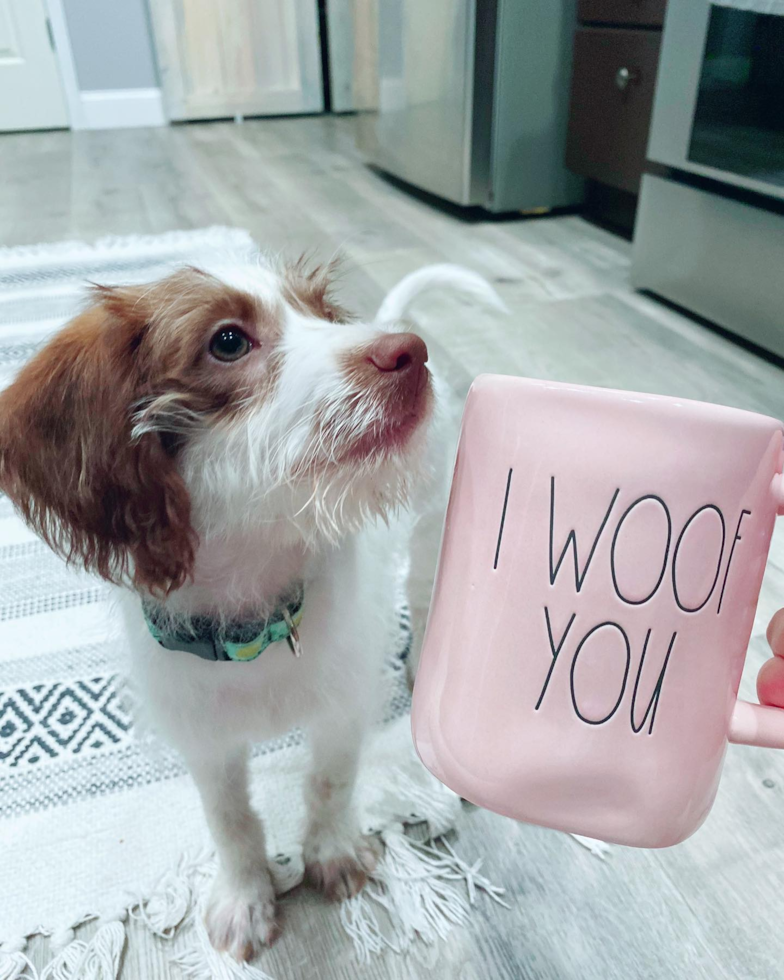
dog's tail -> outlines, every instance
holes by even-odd
[[[397,285],[393,287],[382,302],[375,319],[377,326],[404,318],[411,307],[421,295],[433,289],[441,289],[450,290],[502,312],[509,311],[493,287],[479,274],[460,266],[449,264],[437,264],[424,267],[404,277]]]

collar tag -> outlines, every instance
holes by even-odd
[[[301,657],[302,653],[302,649],[297,627],[292,617],[289,608],[284,606],[282,611],[284,620],[287,626],[289,631],[286,639],[293,655],[297,658]]]

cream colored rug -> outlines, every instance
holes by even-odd
[[[144,745],[134,737],[131,702],[123,687],[123,658],[112,630],[111,591],[97,579],[65,566],[16,517],[8,500],[0,496],[0,948],[0,980],[108,980],[117,976],[130,915],[143,921],[157,940],[171,942],[173,960],[184,975],[202,980],[241,977],[264,979],[263,956],[253,966],[240,966],[211,950],[201,925],[199,905],[213,870],[211,845],[194,785],[177,756],[161,746]],[[501,892],[481,876],[478,862],[469,867],[441,837],[459,821],[460,800],[425,771],[413,752],[408,720],[409,702],[404,665],[410,631],[402,608],[398,632],[389,638],[385,716],[364,758],[359,803],[365,830],[379,834],[386,843],[385,855],[366,891],[342,907],[341,920],[360,960],[387,950],[404,951],[417,942],[434,942],[468,918],[470,905],[480,892],[501,903]],[[194,263],[216,248],[254,246],[242,230],[215,228],[143,238],[105,239],[91,246],[76,242],[0,251],[0,387],[7,383],[24,361],[79,308],[86,280],[104,283],[146,281],[164,274],[173,264]],[[309,752],[300,732],[256,748],[252,766],[255,802],[267,825],[271,860],[281,892],[295,886],[302,877],[301,837],[303,812],[299,788]],[[24,953],[26,938],[41,933],[51,937],[51,962],[38,974]],[[426,822],[428,844],[414,843],[404,832],[404,824]],[[102,924],[89,944],[79,938],[77,926],[95,918]]]

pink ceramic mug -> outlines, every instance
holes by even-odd
[[[782,506],[783,426],[779,421],[749,412],[680,399],[497,376],[483,376],[473,384],[467,400],[432,604],[414,695],[412,731],[421,760],[441,780],[469,800],[517,819],[623,844],[660,848],[683,841],[701,825],[715,798],[727,741],[784,748],[784,710],[745,703],[736,698],[776,514]]]

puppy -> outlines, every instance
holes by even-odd
[[[263,827],[249,804],[247,745],[303,724],[312,736],[312,770],[305,789],[308,817],[304,848],[307,876],[331,899],[345,899],[361,889],[377,855],[360,831],[351,801],[363,736],[376,711],[380,669],[394,623],[398,574],[415,522],[404,517],[415,501],[428,499],[440,522],[445,482],[444,441],[433,438],[434,388],[424,341],[399,323],[424,290],[440,285],[498,306],[497,296],[479,276],[452,266],[433,266],[409,276],[389,294],[373,324],[357,322],[330,297],[330,269],[278,268],[259,257],[225,256],[206,269],[184,268],[149,286],[94,287],[91,304],[29,362],[0,398],[0,484],[23,517],[55,551],[123,588],[123,615],[142,704],[153,726],[182,753],[198,787],[218,853],[219,869],[205,916],[211,942],[243,961],[277,936],[275,897],[267,863]],[[432,573],[433,558],[418,570],[419,579]]]

